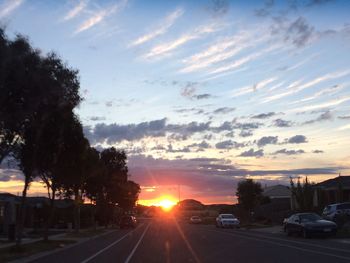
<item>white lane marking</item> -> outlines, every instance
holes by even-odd
[[[277,245],[279,246],[286,247],[302,251],[317,254],[324,255],[332,257],[340,258],[341,259],[350,260],[350,257],[347,257],[333,254],[317,251],[309,249],[301,248],[296,246],[283,244],[269,240],[265,240],[257,238],[251,236],[247,236],[234,233],[230,232],[217,231],[213,230],[208,230],[214,232],[227,234],[233,236],[241,237],[243,238],[250,239],[262,242],[264,242]]]
[[[130,261],[139,245],[141,242],[147,231],[150,226],[151,223],[149,223],[147,227],[145,229],[140,238],[131,252],[128,257],[125,261],[125,263],[128,263]]]
[[[135,229],[127,233],[123,236],[106,247],[102,249],[93,255],[83,261],[80,262],[82,263],[86,263],[93,259],[108,249],[121,241],[135,231],[139,228],[143,226],[143,224],[140,225]]]

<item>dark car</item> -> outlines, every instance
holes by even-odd
[[[335,235],[337,230],[337,225],[333,222],[323,219],[318,215],[314,213],[299,213],[293,215],[286,220],[285,225],[285,230],[287,235],[291,235],[295,233],[300,234],[306,238],[318,234],[326,235],[330,236],[331,235]]]
[[[120,221],[120,225],[119,225],[121,229],[126,228],[135,228],[137,224],[137,221],[135,217],[133,216],[123,216]]]

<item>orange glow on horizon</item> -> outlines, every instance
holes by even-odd
[[[177,200],[171,196],[167,195],[163,195],[158,198],[150,200],[139,200],[138,204],[149,206],[156,206],[161,207],[164,211],[168,212],[169,211],[177,204]]]

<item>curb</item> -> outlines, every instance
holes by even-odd
[[[53,254],[60,251],[64,251],[65,250],[76,246],[95,239],[108,234],[118,231],[117,229],[113,229],[113,230],[108,231],[105,233],[100,234],[92,237],[84,238],[80,240],[79,240],[75,243],[68,245],[62,248],[58,248],[48,251],[35,254],[32,255],[27,257],[24,259],[19,259],[12,261],[8,262],[11,263],[28,263],[35,260],[39,259],[48,255]]]

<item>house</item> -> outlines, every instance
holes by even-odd
[[[0,193],[0,234],[7,234],[9,229],[9,226],[15,224],[16,222],[16,216],[20,202],[18,197],[12,194],[8,193]]]
[[[257,220],[262,219],[268,220],[272,222],[280,223],[283,219],[289,215],[292,205],[291,191],[288,186],[277,184],[279,185],[274,185],[263,188],[262,195],[269,200],[263,200],[262,204],[254,209],[255,217]]]
[[[340,202],[350,202],[350,176],[340,176],[318,183],[313,186],[314,190],[313,201],[313,207],[324,207],[325,205]]]

